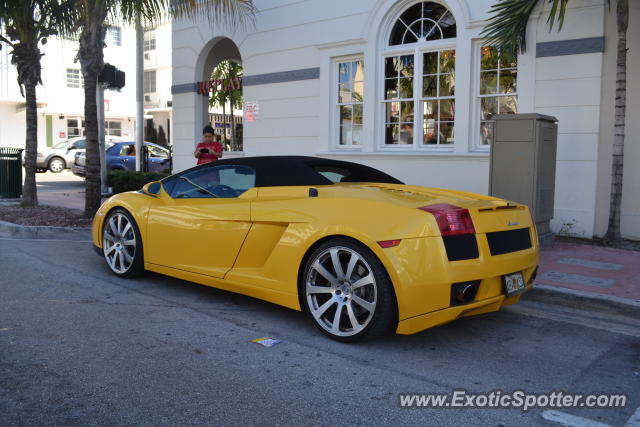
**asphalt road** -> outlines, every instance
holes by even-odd
[[[638,426],[629,420],[640,405],[640,326],[628,319],[607,314],[572,310],[530,301],[497,313],[462,320],[412,336],[397,336],[357,345],[339,344],[321,335],[303,314],[257,300],[149,273],[143,279],[125,280],[114,277],[87,242],[0,239],[0,425],[386,425],[558,425],[544,408],[530,409],[408,409],[399,407],[399,392],[452,392],[455,388],[478,392],[523,390],[528,393],[626,393],[629,399],[625,408],[609,409],[563,408],[559,417],[564,420],[589,420],[616,426]],[[273,337],[284,342],[267,349],[250,341],[262,337]]]

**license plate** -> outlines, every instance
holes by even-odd
[[[503,281],[506,295],[509,297],[523,293],[526,289],[525,282],[522,273],[518,272],[516,273],[508,274],[503,276]]]

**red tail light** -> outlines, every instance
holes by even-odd
[[[463,208],[448,204],[433,204],[435,205],[424,206],[417,209],[419,209],[433,214],[436,220],[442,235],[442,236],[446,236],[466,234],[474,234],[475,230],[469,211]]]

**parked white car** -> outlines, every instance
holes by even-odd
[[[65,169],[71,168],[76,153],[85,150],[85,137],[75,137],[60,142],[52,147],[40,148],[37,153],[36,168],[44,171],[49,170],[54,173],[58,173]],[[108,142],[113,142],[121,140],[121,138],[113,136],[108,136],[104,139]]]

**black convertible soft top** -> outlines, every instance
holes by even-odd
[[[254,169],[256,173],[256,187],[329,185],[338,182],[364,182],[402,184],[402,182],[387,174],[371,167],[355,163],[317,157],[301,156],[255,156],[220,160],[198,166],[191,169],[228,165],[248,166]],[[339,180],[331,180],[326,176],[333,176]]]

